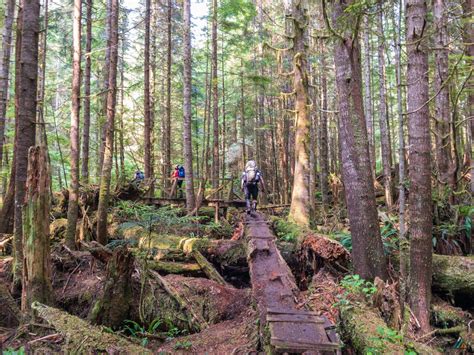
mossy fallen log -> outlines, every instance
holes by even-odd
[[[420,354],[442,354],[435,349],[420,343],[414,342],[408,339],[404,339],[399,335],[388,327],[377,311],[371,308],[362,302],[358,302],[346,307],[342,307],[340,311],[341,322],[344,336],[349,339],[356,351],[361,354],[371,353],[392,354],[404,354],[408,350],[413,350]]]
[[[196,263],[185,263],[165,261],[161,261],[149,260],[147,263],[149,268],[160,273],[167,274],[177,274],[191,276],[203,276],[203,271],[200,265]]]
[[[464,307],[472,307],[474,304],[474,256],[469,256],[465,257],[461,256],[448,256],[433,254],[433,291],[437,293],[447,295],[453,299],[457,305]]]
[[[206,275],[208,278],[222,285],[226,286],[228,285],[227,283],[214,267],[199,251],[195,250],[191,253],[202,270]]]
[[[69,314],[65,312],[52,307],[47,306],[37,302],[33,302],[32,308],[38,316],[46,321],[67,339],[71,351],[78,353],[94,353],[101,352],[131,354],[148,354],[152,352],[129,341],[123,337],[110,333],[106,332],[100,327],[92,325],[80,318]]]

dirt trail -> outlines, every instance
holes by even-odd
[[[248,240],[248,261],[250,269],[253,296],[257,303],[260,322],[260,328],[261,338],[268,339],[269,344],[263,344],[270,347],[277,352],[302,353],[308,351],[337,351],[339,345],[337,336],[333,330],[325,330],[334,326],[324,317],[319,317],[313,312],[298,309],[297,297],[299,293],[293,274],[279,252],[275,242],[276,238],[262,214],[256,213],[246,219],[246,236]],[[270,332],[270,336],[267,335],[267,328]]]

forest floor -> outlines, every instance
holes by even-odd
[[[81,251],[68,250],[63,244],[67,206],[63,199],[57,198],[53,212],[55,219],[51,225],[52,251],[52,276],[55,305],[74,323],[78,318],[103,326],[99,331],[112,334],[154,352],[175,353],[247,353],[261,348],[255,301],[252,296],[243,218],[238,210],[229,210],[228,218],[215,223],[212,209],[202,209],[199,217],[188,217],[180,207],[157,208],[134,202],[116,200],[109,226],[110,243],[103,249],[90,242],[81,245]],[[397,333],[390,333],[391,329],[397,327],[396,282],[368,283],[351,274],[349,234],[343,218],[337,210],[327,220],[319,232],[304,232],[286,221],[283,210],[268,216],[268,222],[276,236],[276,242],[300,289],[297,304],[298,309],[308,309],[338,325],[345,344],[344,351],[378,348],[394,342],[403,349],[403,345]],[[2,349],[22,349],[27,352],[40,351],[96,351],[95,344],[76,343],[68,337],[68,332],[49,319],[47,323],[37,319],[20,326],[2,303],[0,307],[0,343]],[[473,333],[464,333],[465,326],[473,318],[472,305],[463,310],[451,305],[456,303],[455,296],[444,293],[434,297],[433,325],[448,332],[427,338],[422,341],[438,348],[452,349],[462,337],[466,350]],[[95,319],[94,310],[104,294],[131,294],[122,300],[128,306],[107,318]],[[116,255],[130,251],[132,259],[131,269],[122,275],[112,275],[110,265]],[[382,212],[382,231],[385,246],[390,254],[397,248],[393,231],[395,227]],[[359,321],[373,324],[372,334],[361,341],[358,334],[349,334],[346,327],[357,327],[358,314],[349,312],[358,309],[365,310]],[[0,259],[0,284],[9,285],[12,279],[12,257],[4,254]],[[93,236],[94,214],[82,216],[81,234]],[[196,253],[201,253],[208,265],[199,264]],[[382,334],[378,334],[380,327],[387,327]],[[469,286],[472,279],[467,278],[464,283]],[[110,277],[116,277],[115,282],[110,283]],[[392,279],[397,271],[391,270]],[[125,289],[117,289],[125,283]],[[119,282],[124,276],[126,283]]]

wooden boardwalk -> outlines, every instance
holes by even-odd
[[[272,352],[283,353],[301,353],[308,352],[329,353],[333,354],[339,352],[339,340],[333,325],[324,317],[317,316],[314,312],[298,309],[296,297],[299,291],[291,271],[279,252],[275,242],[275,237],[266,222],[260,214],[254,214],[254,216],[248,216],[246,222],[246,234],[248,241],[248,257],[252,287],[253,296],[257,304],[260,323],[260,329],[261,337],[267,340]]]
[[[218,206],[220,208],[226,208],[230,207],[241,208],[246,206],[245,200],[234,200],[216,199],[212,199],[203,199],[201,205],[202,206],[209,206],[214,207]],[[158,206],[175,205],[184,206],[186,202],[186,198],[151,198],[143,197],[142,199],[145,203]]]

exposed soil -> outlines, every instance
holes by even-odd
[[[243,312],[233,319],[224,321],[211,326],[199,333],[177,338],[170,340],[154,349],[155,354],[161,352],[179,354],[185,353],[210,354],[243,354],[253,350],[255,351],[256,337],[256,328],[255,315],[253,311],[249,310]]]

